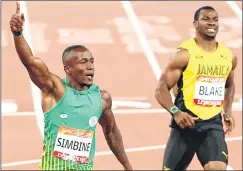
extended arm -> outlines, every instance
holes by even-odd
[[[52,79],[51,74],[48,69],[44,62],[39,59],[40,58],[34,57],[34,56],[28,44],[23,35],[23,34],[19,35],[13,35],[14,43],[17,53],[21,61],[28,71],[29,74],[32,81],[41,89],[45,88],[50,91],[53,89],[53,83]],[[20,13],[20,5],[17,1],[17,5],[16,14],[13,15],[11,19],[10,24],[11,31],[16,32],[20,31],[22,29],[24,22],[24,15]]]
[[[103,91],[102,95],[103,101],[103,105],[104,107],[102,116],[99,121],[99,122],[102,127],[104,135],[106,139],[108,145],[111,150],[114,154],[118,160],[123,166],[125,170],[132,170],[132,168],[128,160],[127,156],[125,152],[123,143],[122,136],[115,121],[115,119],[113,113],[111,109],[112,105],[112,101],[111,97],[108,92]]]

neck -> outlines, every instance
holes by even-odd
[[[196,37],[195,40],[197,45],[201,48],[206,51],[211,52],[215,51],[217,48],[217,43],[215,39],[210,39],[212,40],[204,38],[201,36],[197,34],[196,33]]]
[[[74,80],[72,77],[66,76],[67,82],[71,88],[72,87],[74,89],[81,91],[83,91],[88,90],[90,86],[85,84],[82,84],[81,82],[81,84]]]

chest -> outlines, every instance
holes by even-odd
[[[79,129],[90,129],[95,128],[96,124],[97,124],[102,112],[102,110],[101,101],[97,98],[91,96],[85,95],[69,95],[64,98],[61,103],[59,108],[55,111],[55,115],[53,115],[52,120],[55,125],[59,127],[60,126],[67,126]]]
[[[231,60],[219,54],[209,55],[201,55],[197,54],[193,56],[190,59],[188,66],[188,70],[189,74],[198,75],[203,75],[221,77],[226,77],[228,76],[230,71],[231,71],[232,64]]]

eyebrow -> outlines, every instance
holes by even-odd
[[[82,58],[78,57],[77,60],[77,61],[88,60],[94,60],[94,57],[89,58],[85,57],[80,57]]]
[[[211,18],[208,16],[202,16],[202,18]],[[213,17],[213,19],[218,18],[218,16],[214,16],[216,17]]]

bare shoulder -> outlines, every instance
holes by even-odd
[[[106,108],[111,108],[112,104],[112,98],[109,92],[105,90],[100,90],[102,98],[102,106],[103,110]]]
[[[181,64],[187,64],[189,60],[190,56],[190,55],[187,49],[180,48],[173,54],[175,55],[172,55],[171,59],[174,63]]]
[[[53,88],[52,92],[49,92],[52,94],[57,97],[57,99],[61,98],[65,92],[65,86],[62,81],[62,79],[58,76],[52,73],[50,73],[52,82],[53,82]]]
[[[169,64],[170,67],[173,68],[178,68],[182,69],[186,67],[189,61],[189,57],[190,57],[188,50],[180,48],[171,56],[171,58]]]
[[[42,92],[42,109],[44,112],[48,111],[55,106],[58,102],[63,96],[65,92],[65,86],[62,82],[61,78],[54,74],[50,73],[50,76],[53,83],[53,87],[51,91],[45,88],[43,88],[41,92]]]
[[[100,90],[102,98],[102,116],[99,120],[99,122],[103,129],[103,131],[108,132],[110,132],[113,127],[115,123],[114,116],[112,110],[112,99],[110,93],[105,90]]]

